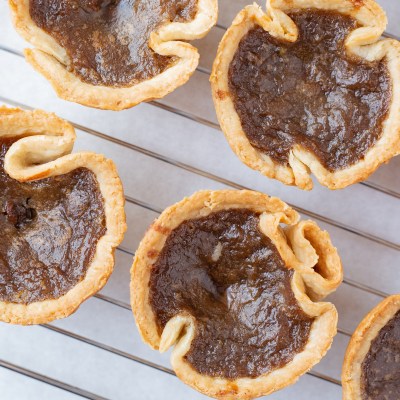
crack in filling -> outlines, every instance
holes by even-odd
[[[149,286],[150,292],[149,296],[160,334],[168,321],[176,315],[186,311],[196,319],[195,335],[185,359],[200,373],[211,376],[232,379],[243,377],[256,377],[282,367],[293,360],[294,356],[303,350],[308,340],[313,319],[304,313],[297,301],[291,288],[292,270],[287,269],[276,247],[259,229],[259,215],[248,210],[243,209],[216,212],[206,217],[186,221],[172,231],[152,269]]]

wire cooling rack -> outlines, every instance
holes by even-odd
[[[279,197],[290,204],[306,218],[314,219],[329,232],[341,255],[345,271],[344,284],[329,298],[337,307],[340,315],[338,334],[328,355],[295,385],[268,397],[272,400],[287,399],[332,400],[341,398],[340,373],[344,352],[350,336],[366,312],[389,294],[400,292],[400,240],[398,234],[400,227],[400,157],[383,167],[367,181],[338,192],[332,192],[317,185],[310,194],[265,178],[241,164],[231,152],[219,128],[212,104],[208,79],[217,44],[235,15],[247,2],[242,0],[220,0],[220,21],[205,39],[195,42],[201,52],[201,62],[190,82],[164,99],[155,101],[118,113],[90,109],[58,99],[47,82],[27,65],[22,56],[22,49],[27,46],[14,31],[11,25],[5,0],[0,3],[0,103],[27,109],[40,108],[54,112],[73,123],[78,135],[76,150],[84,149],[102,153],[115,160],[125,187],[127,216],[129,229],[124,241],[116,252],[116,268],[108,284],[101,292],[85,302],[75,314],[67,319],[35,327],[22,327],[0,324],[0,397],[5,400],[24,399],[206,399],[178,380],[169,366],[168,355],[161,355],[142,344],[135,326],[129,304],[129,271],[135,250],[147,226],[164,208],[199,189],[244,188],[259,190]],[[393,0],[381,0],[389,16],[388,38],[400,35],[400,3]]]

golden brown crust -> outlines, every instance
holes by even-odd
[[[322,232],[315,224],[309,221],[299,222],[299,214],[281,200],[256,192],[248,191],[223,190],[219,191],[201,191],[166,209],[150,227],[137,250],[131,272],[131,302],[137,325],[143,340],[156,350],[165,351],[175,345],[171,358],[173,368],[180,379],[197,390],[209,396],[221,399],[250,399],[271,393],[293,383],[321,359],[328,350],[336,333],[337,315],[335,307],[329,303],[319,303],[311,301],[309,295],[321,298],[337,288],[342,279],[342,270],[340,260],[326,232]],[[155,317],[149,301],[149,281],[152,267],[164,245],[170,232],[186,220],[206,216],[214,212],[231,208],[248,209],[260,213],[260,230],[270,238],[277,248],[287,267],[295,270],[292,281],[292,290],[305,313],[315,318],[307,345],[301,353],[297,354],[292,362],[282,368],[256,378],[243,378],[231,380],[200,375],[183,357],[189,350],[195,331],[193,317],[184,313],[177,315],[168,322],[161,335],[159,335]],[[288,225],[288,232],[281,229],[280,224]],[[318,287],[324,279],[330,284]],[[319,270],[323,271],[324,277],[319,276]],[[297,247],[292,248],[290,242],[295,243]],[[313,269],[319,263],[318,271]]]
[[[195,47],[183,41],[198,39],[206,35],[216,22],[218,13],[218,5],[217,0],[198,0],[196,17],[192,21],[185,23],[171,23],[164,25],[151,35],[150,46],[154,51],[161,55],[178,57],[179,61],[162,73],[153,78],[125,88],[116,88],[104,86],[95,86],[84,82],[74,74],[67,70],[68,58],[65,50],[49,35],[44,31],[36,26],[29,15],[29,0],[9,0],[15,27],[20,34],[36,48],[26,49],[25,54],[27,60],[34,68],[49,80],[59,97],[88,106],[103,109],[120,110],[132,107],[142,102],[163,97],[188,81],[198,65],[199,55]]]
[[[382,164],[387,162],[394,156],[400,153],[400,42],[391,39],[379,40],[387,24],[386,13],[372,0],[355,1],[347,0],[268,0],[266,13],[257,5],[248,6],[239,13],[221,41],[213,67],[211,82],[214,102],[218,118],[224,133],[232,149],[245,164],[268,177],[277,179],[288,185],[295,185],[302,189],[308,190],[312,188],[311,171],[320,183],[332,189],[339,189],[366,179],[370,175]],[[380,60],[385,57],[392,80],[392,101],[387,119],[384,124],[382,136],[366,154],[364,159],[345,169],[331,172],[324,167],[315,155],[301,146],[296,145],[291,151],[289,157],[289,166],[280,165],[251,145],[242,127],[231,96],[228,84],[228,76],[229,66],[237,50],[240,41],[254,26],[258,25],[275,37],[293,42],[297,40],[298,30],[295,24],[285,13],[304,8],[312,8],[334,10],[354,17],[362,27],[353,31],[346,40],[346,46],[350,52],[371,61]]]
[[[38,110],[30,111],[0,107],[0,138],[24,137],[12,144],[5,157],[5,170],[11,177],[20,181],[31,181],[64,174],[81,167],[89,168],[96,177],[104,202],[107,232],[98,241],[95,254],[84,279],[60,298],[32,303],[27,305],[4,302],[0,302],[0,321],[23,325],[44,323],[67,316],[74,312],[84,300],[93,295],[103,287],[113,270],[115,249],[122,241],[126,228],[125,220],[123,188],[114,163],[103,156],[93,153],[80,153],[70,154],[75,140],[75,131],[71,125],[53,114]]]
[[[383,301],[366,315],[353,334],[348,346],[345,356],[342,372],[343,400],[362,400],[361,385],[362,364],[371,346],[372,341],[376,338],[380,331],[394,316],[400,309],[400,295],[392,295]]]

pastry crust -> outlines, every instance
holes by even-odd
[[[387,162],[394,156],[400,153],[400,43],[392,39],[379,40],[387,24],[386,16],[383,10],[372,0],[268,0],[266,13],[257,5],[248,6],[239,13],[221,41],[210,78],[214,102],[220,125],[232,149],[245,164],[270,178],[274,178],[288,185],[294,185],[309,191],[313,186],[310,173],[314,174],[320,183],[332,189],[339,189],[366,179],[370,175],[382,164]],[[238,48],[241,39],[255,26],[260,26],[274,37],[288,41],[295,42],[298,36],[298,30],[295,24],[286,14],[292,10],[306,9],[308,8],[337,11],[351,16],[357,20],[362,27],[356,29],[347,37],[345,45],[349,52],[371,61],[381,60],[386,57],[388,69],[392,80],[392,100],[388,116],[383,125],[383,133],[374,146],[370,148],[362,160],[344,169],[331,172],[325,168],[314,154],[300,145],[295,145],[289,153],[289,166],[279,164],[252,146],[243,130],[240,119],[235,109],[228,83],[228,73],[230,64]]]
[[[81,167],[89,168],[96,177],[104,202],[104,208],[106,220],[106,232],[98,241],[95,254],[84,278],[75,286],[60,298],[36,302],[26,305],[0,301],[0,321],[25,325],[46,323],[55,319],[66,317],[75,311],[81,303],[101,289],[105,284],[113,270],[115,249],[121,242],[126,230],[123,189],[114,163],[100,154],[81,152],[70,155],[76,138],[74,129],[70,124],[53,114],[38,110],[34,111],[29,111],[13,108],[0,107],[0,138],[22,137],[9,148],[4,161],[5,170],[12,178],[23,182],[38,180],[67,173]]]
[[[343,400],[362,400],[361,386],[362,364],[369,351],[372,342],[378,335],[380,331],[395,315],[400,309],[400,295],[392,295],[383,301],[368,314],[366,316],[357,328],[350,341],[345,356],[342,372]]]
[[[149,228],[137,251],[131,271],[131,296],[132,308],[138,328],[143,340],[153,348],[163,352],[174,346],[171,358],[173,368],[179,378],[189,385],[206,395],[220,399],[250,399],[271,393],[293,383],[321,359],[329,349],[336,333],[337,315],[335,307],[330,303],[313,302],[310,298],[322,298],[337,288],[342,280],[342,271],[340,259],[326,232],[322,232],[317,225],[310,221],[299,222],[299,214],[280,200],[257,192],[249,191],[221,190],[223,191],[200,191],[165,210],[161,215]],[[187,220],[206,216],[214,212],[234,208],[241,209],[249,209],[260,214],[260,230],[269,237],[277,248],[287,267],[295,269],[291,286],[297,300],[306,314],[315,317],[305,349],[296,355],[292,362],[281,368],[256,378],[241,378],[232,380],[201,375],[186,361],[184,355],[188,352],[196,331],[194,319],[191,315],[182,313],[169,320],[160,336],[149,298],[149,283],[152,267],[164,245],[171,231]],[[281,229],[280,224],[288,224],[288,230]],[[319,268],[314,269],[318,262]]]
[[[165,71],[151,79],[137,83],[130,87],[116,88],[105,86],[97,86],[86,83],[67,69],[68,59],[66,51],[49,35],[32,21],[29,11],[29,0],[8,0],[12,12],[15,29],[30,43],[36,48],[26,49],[25,54],[27,61],[51,83],[58,96],[66,100],[101,109],[120,110],[132,107],[142,102],[163,97],[180,86],[186,83],[197,67],[199,58],[197,49],[185,41],[197,39],[204,37],[216,22],[218,13],[218,5],[217,0],[198,0],[196,17],[191,21],[186,23],[173,22],[163,25],[151,35],[150,46],[156,53],[166,56],[176,56],[179,60],[172,66]]]

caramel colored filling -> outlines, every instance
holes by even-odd
[[[152,78],[161,73],[174,64],[176,60],[172,57],[162,56],[154,52],[149,46],[150,34],[156,30],[161,25],[168,22],[188,22],[194,18],[197,10],[197,0],[38,0],[30,0],[30,15],[35,24],[49,34],[66,50],[69,57],[69,63],[68,68],[85,82],[90,84],[117,87],[126,87]]]
[[[380,331],[378,335],[372,342],[369,351],[362,364],[362,370],[361,387],[363,400],[398,400],[400,397],[400,310]]]
[[[85,168],[80,168],[66,174],[29,183],[21,183],[9,177],[4,169],[4,156],[14,140],[1,140],[0,145],[0,231],[2,232],[0,244],[0,301],[24,304],[58,298],[65,294],[83,279],[94,256],[98,240],[106,233],[106,222],[103,201],[97,181],[93,173]]]
[[[196,320],[195,335],[185,359],[200,373],[211,376],[232,379],[243,377],[256,377],[281,367],[290,362],[296,354],[302,351],[307,343],[313,320],[304,313],[293,294],[291,287],[293,271],[287,269],[276,247],[259,229],[259,215],[245,209],[216,212],[206,217],[186,221],[170,233],[163,249],[153,267],[150,280],[150,302],[156,318],[160,333],[171,318],[181,313],[190,313]]]
[[[294,44],[274,38],[260,27],[253,28],[241,41],[229,68],[229,86],[244,132],[253,146],[282,165],[288,165],[289,152],[294,146],[299,145],[312,152],[329,171],[341,170],[360,161],[381,136],[384,122],[387,117],[391,99],[391,81],[385,60],[374,62],[369,62],[348,53],[345,48],[345,39],[358,25],[354,19],[336,12],[305,10],[289,14],[299,28],[299,38]]]

